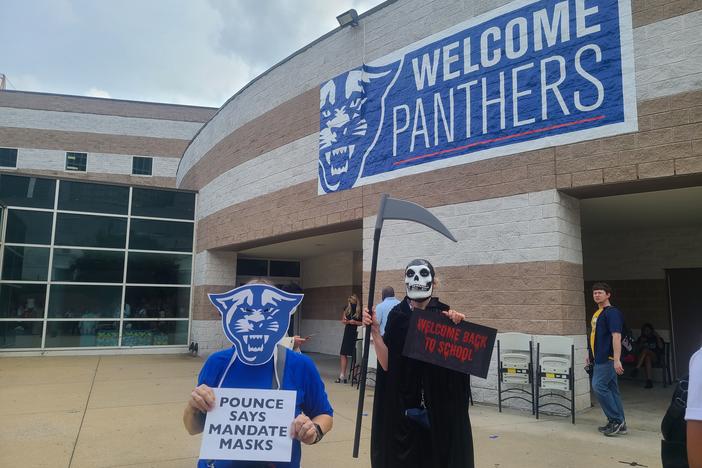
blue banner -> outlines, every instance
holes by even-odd
[[[451,28],[323,83],[320,89],[319,194],[328,193],[402,176],[530,150],[608,136],[637,130],[630,4],[628,0],[519,0]]]

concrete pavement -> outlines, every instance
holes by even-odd
[[[187,435],[182,425],[182,410],[204,360],[186,355],[145,355],[139,356],[19,357],[0,358],[0,455],[0,467],[73,468],[176,468],[194,467],[201,438]],[[607,439],[595,430],[604,418],[597,407],[578,415],[575,427],[567,418],[547,416],[537,421],[529,414],[517,411],[498,413],[496,407],[476,405],[471,411],[477,467],[485,468],[564,468],[623,467],[632,462],[659,468],[660,422],[673,390],[669,389],[643,390],[638,383],[623,383],[629,435]],[[334,429],[319,445],[303,448],[303,467],[370,467],[368,452],[372,387],[367,398],[360,458],[352,459],[351,452],[358,391],[348,385],[334,384],[338,361],[337,357],[315,355],[335,410]]]

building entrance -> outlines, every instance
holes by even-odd
[[[697,208],[702,197],[702,186],[679,189],[584,199],[581,202],[581,216],[584,280],[587,324],[596,308],[589,291],[595,281],[605,281],[613,287],[612,303],[622,310],[627,324],[637,339],[647,324],[667,343],[666,352],[670,353],[670,372],[674,378],[684,373],[693,350],[699,349],[702,339],[702,296],[699,292],[702,281],[702,211]],[[663,369],[654,369],[654,380],[663,380]],[[638,377],[645,378],[643,368]]]

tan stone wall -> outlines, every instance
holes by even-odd
[[[73,96],[17,91],[1,91],[0,96],[0,107],[70,112],[129,117],[147,118],[194,122],[206,122],[216,113],[217,109],[211,108],[166,104]]]
[[[635,133],[555,147],[557,188],[566,189],[649,179],[702,173],[702,90],[643,102],[639,104],[639,131]]]
[[[465,313],[470,320],[480,324],[496,328],[501,332],[517,331],[530,334],[551,335],[577,335],[585,332],[585,311],[583,289],[582,266],[565,262],[528,262],[524,263],[436,268],[439,284],[435,295],[456,310]],[[379,302],[381,289],[387,285],[394,286],[398,299],[404,295],[404,270],[379,271],[376,280],[375,303]],[[364,301],[368,293],[369,272],[364,272]]]
[[[197,190],[205,186],[220,174],[247,161],[267,152],[303,137],[319,131],[319,87],[315,87],[254,119],[234,131],[216,145],[199,161],[190,170],[181,183],[181,187]]]
[[[354,291],[351,285],[345,286],[337,286],[313,288],[304,288],[304,298],[301,318],[305,320],[328,320],[337,321],[341,319],[343,309],[346,305],[346,298]]]
[[[632,0],[632,20],[634,28],[682,15],[702,9],[702,3],[698,0]]]
[[[187,140],[149,137],[114,135],[83,132],[76,132],[36,129],[7,127],[0,127],[0,140],[2,147],[17,148],[48,149],[66,151],[90,152],[180,158],[188,143]]]
[[[198,285],[193,287],[192,316],[192,320],[221,320],[221,316],[216,309],[211,303],[207,295],[209,293],[218,293],[225,292],[233,288],[234,285],[229,286],[215,285]]]
[[[298,233],[328,226],[340,225],[354,220],[359,223],[363,219],[361,188],[318,197],[315,181],[300,184],[242,203],[231,206],[199,221],[196,251],[200,251],[220,246],[238,246],[247,242],[258,241],[269,243],[283,240],[274,238],[294,232]]]

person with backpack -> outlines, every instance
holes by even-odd
[[[599,308],[593,315],[591,322],[592,328],[588,342],[589,353],[586,364],[593,365],[592,387],[603,411],[607,418],[607,423],[603,426],[597,429],[606,436],[613,436],[627,433],[625,417],[617,380],[617,375],[622,375],[624,371],[621,360],[622,354],[622,334],[624,330],[624,322],[622,313],[610,303],[612,288],[606,283],[598,282],[593,285],[592,289],[593,299]]]

